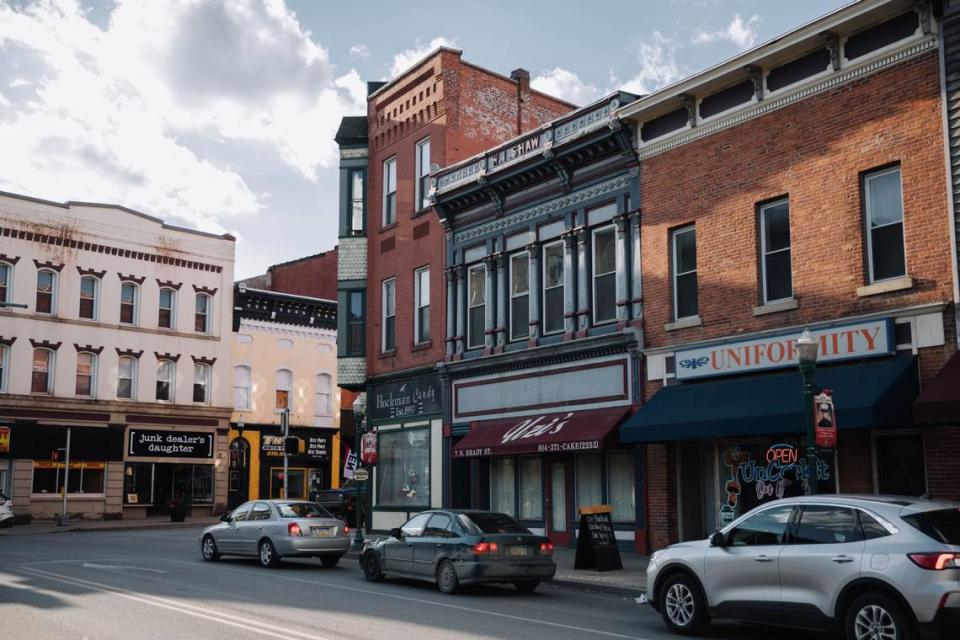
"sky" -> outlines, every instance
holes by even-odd
[[[299,0],[0,0],[0,190],[61,202],[69,200],[119,204],[184,226],[237,236],[237,279],[263,273],[269,265],[328,250],[337,243],[338,157],[333,137],[343,115],[365,115],[365,81],[391,79],[440,44],[463,49],[463,59],[503,74],[522,66],[531,72],[533,87],[581,105],[618,88],[645,94],[723,61],[848,3],[843,0],[609,0],[600,4],[568,0],[491,0],[429,4],[403,2]]]

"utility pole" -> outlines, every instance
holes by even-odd
[[[287,407],[281,411],[281,424],[283,435],[284,448],[283,461],[283,499],[288,499],[288,452],[289,424],[289,419],[290,409]]]
[[[65,453],[64,479],[63,488],[62,513],[58,525],[63,526],[68,524],[68,481],[70,461],[71,437],[71,429],[69,426],[67,429]]]

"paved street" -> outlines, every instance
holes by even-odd
[[[671,638],[654,612],[624,597],[546,586],[531,596],[518,594],[510,587],[475,587],[455,596],[443,596],[431,585],[396,580],[374,585],[365,581],[353,560],[345,559],[337,569],[325,570],[314,560],[288,562],[273,571],[259,568],[253,560],[234,559],[208,565],[200,559],[196,530],[156,530],[0,537],[0,622],[4,639],[53,639],[240,638],[279,638],[290,640],[469,638],[536,639]],[[731,624],[713,625],[709,638],[770,638],[772,630]],[[790,640],[808,635],[777,630],[777,637]]]

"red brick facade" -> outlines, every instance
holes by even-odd
[[[470,157],[571,110],[573,106],[529,89],[529,77],[523,71],[518,82],[461,61],[458,51],[443,48],[376,93],[368,101],[369,136],[368,225],[367,375],[371,378],[388,372],[429,366],[443,359],[445,331],[444,233],[433,210],[415,211],[416,144],[430,137],[432,165],[446,166]],[[414,346],[414,271],[427,265],[430,269],[430,342]],[[382,282],[390,277],[396,278],[396,349],[389,354],[382,353]],[[397,157],[397,222],[385,228],[382,222],[383,202],[383,162],[393,157]]]
[[[271,291],[308,296],[332,300],[337,300],[337,264],[338,248],[334,248],[326,252],[284,263],[271,266],[267,274],[267,286]]]

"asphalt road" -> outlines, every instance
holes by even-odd
[[[213,564],[201,560],[197,530],[152,530],[148,531],[70,533],[0,537],[0,639],[33,639],[134,640],[161,638],[323,640],[534,639],[565,640],[652,639],[672,638],[655,612],[627,598],[546,585],[532,595],[518,594],[512,587],[486,586],[469,588],[455,596],[444,596],[430,584],[399,580],[371,584],[364,579],[355,561],[346,557],[336,569],[323,569],[316,560],[294,560],[273,569],[261,569],[253,559],[224,559]],[[712,625],[708,638],[791,640],[826,636],[728,623]]]

